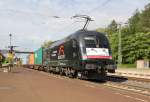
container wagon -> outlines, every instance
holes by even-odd
[[[44,65],[43,64],[43,48],[42,47],[40,48],[34,52],[34,69],[39,70],[43,70]]]
[[[29,54],[27,57],[27,65],[26,66],[32,69],[34,68],[34,52],[33,54]]]
[[[26,66],[33,69],[38,70],[45,71],[46,69],[44,63],[45,62],[47,62],[43,60],[45,60],[45,57],[47,61],[47,57],[45,56],[47,56],[47,52],[45,51],[47,49],[45,49],[41,47],[42,48],[37,49],[39,50],[34,51],[34,53],[33,54],[29,54],[27,57],[27,65]],[[46,54],[44,53],[46,52]]]

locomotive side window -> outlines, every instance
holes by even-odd
[[[77,51],[78,53],[77,46],[77,41],[73,39],[72,41],[73,53],[73,58],[76,58],[77,56]]]
[[[103,43],[103,46],[104,48],[108,48],[108,44],[105,40]]]
[[[73,48],[76,48],[77,46],[76,41],[74,40],[72,40],[72,44]]]
[[[108,40],[107,39],[103,37],[102,40],[101,44],[103,45],[100,45],[104,48],[109,48]]]

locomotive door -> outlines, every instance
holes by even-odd
[[[72,40],[73,53],[73,59],[76,60],[80,60],[78,59],[79,57],[79,50],[77,45],[77,41],[76,40]]]

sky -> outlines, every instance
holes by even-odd
[[[53,41],[61,39],[74,32],[82,28],[84,23],[80,20],[71,18],[73,16],[77,14],[83,15],[87,15],[93,18],[94,22],[93,20],[88,27],[89,30],[93,30],[99,28],[99,27],[103,28],[105,27],[114,19],[118,22],[127,22],[128,18],[132,16],[134,13],[136,9],[143,10],[145,5],[149,3],[150,3],[150,0],[0,0],[0,45],[1,43],[0,49],[6,49],[9,44],[9,35],[11,32],[12,36],[12,41],[13,45],[19,46],[16,49],[28,51],[34,51],[39,48],[44,41],[52,40]],[[56,16],[60,17],[58,18],[54,17]]]

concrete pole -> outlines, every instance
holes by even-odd
[[[119,25],[119,29],[118,42],[118,64],[122,64],[122,45],[121,47],[122,43],[121,40],[122,42],[121,35],[121,23],[117,24]]]

